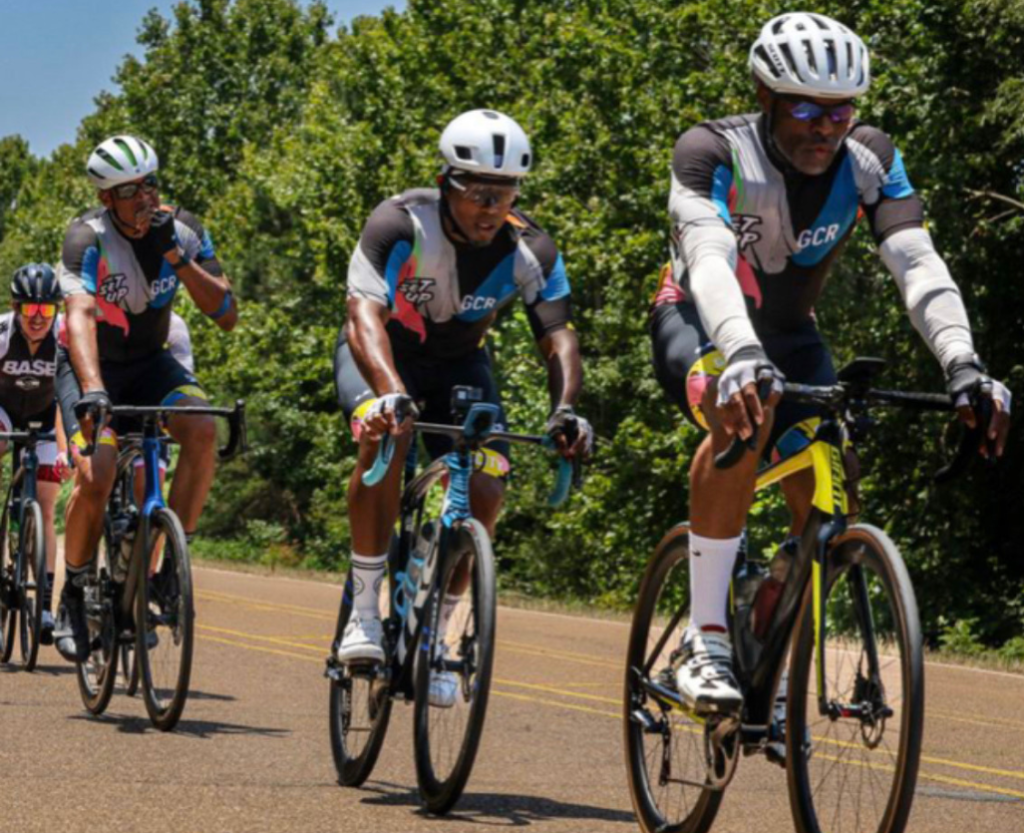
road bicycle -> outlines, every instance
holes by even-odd
[[[41,423],[29,423],[27,431],[0,432],[0,441],[13,443],[13,476],[7,492],[0,521],[0,662],[9,663],[14,652],[16,637],[20,649],[21,667],[27,671],[33,671],[37,663],[47,578],[46,569],[45,532],[41,508],[37,499],[37,482],[39,463],[36,448],[39,443],[56,441],[53,432],[41,432]]]
[[[842,370],[835,386],[785,385],[783,398],[819,406],[821,415],[800,425],[809,443],[796,454],[764,468],[757,477],[758,490],[811,468],[815,479],[812,511],[802,535],[781,547],[768,566],[740,551],[728,596],[734,670],[744,696],[742,714],[695,714],[680,697],[674,680],[689,611],[688,524],[677,525],[661,540],[643,576],[629,639],[625,686],[624,729],[629,787],[637,818],[644,831],[699,833],[709,830],[742,755],[761,754],[786,767],[791,808],[799,833],[843,830],[855,833],[902,833],[911,810],[921,751],[924,702],[922,639],[915,594],[899,551],[884,531],[868,524],[850,524],[844,452],[850,442],[861,442],[872,427],[871,410],[882,406],[945,411],[953,408],[948,396],[876,390],[870,386],[885,362],[859,358]],[[936,475],[942,481],[958,475],[978,450],[979,434],[967,432],[952,463]],[[715,460],[721,468],[735,463],[752,443],[737,440]],[[772,718],[778,702],[785,702],[785,723]],[[788,692],[779,687],[789,658]]]
[[[499,407],[481,402],[481,390],[456,386],[453,390],[453,410],[461,425],[414,423],[417,434],[439,434],[451,438],[455,447],[416,476],[415,440],[405,462],[405,480],[397,533],[389,554],[386,611],[383,615],[385,659],[383,663],[341,663],[335,656],[352,609],[352,575],[346,582],[326,673],[330,681],[330,738],[339,784],[358,787],[370,776],[381,750],[394,699],[413,703],[415,761],[420,794],[429,813],[444,814],[457,802],[469,777],[478,748],[487,706],[494,652],[496,602],[495,567],[490,538],[484,526],[471,515],[470,480],[484,447],[498,440],[553,448],[551,438],[498,431]],[[442,708],[429,703],[431,673],[455,674],[458,684],[453,702]],[[579,465],[560,458],[558,479],[548,503],[559,506],[580,476]],[[388,435],[382,441],[374,466],[362,476],[371,487],[382,480],[394,455],[394,443]],[[453,584],[461,584],[470,577],[445,628],[439,627],[442,603]],[[433,485],[448,480],[444,504],[438,517],[428,507],[428,495]]]
[[[246,449],[245,404],[240,401],[231,409],[201,406],[113,407],[108,412],[115,417],[141,420],[141,430],[120,436],[115,484],[104,514],[104,529],[93,571],[88,574],[84,590],[90,646],[89,658],[76,664],[80,694],[87,711],[100,716],[109,704],[115,686],[119,656],[124,666],[124,686],[130,696],[140,686],[148,715],[155,728],[168,732],[178,724],[188,697],[194,641],[194,599],[188,542],[177,515],[165,504],[159,481],[160,447],[172,442],[161,426],[171,414],[210,415],[227,419],[229,430],[228,442],[218,453],[223,461]],[[136,459],[143,460],[144,496],[140,507],[135,498]],[[91,455],[95,443],[84,451]]]

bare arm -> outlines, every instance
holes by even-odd
[[[105,390],[100,372],[97,341],[96,304],[94,296],[84,293],[76,293],[66,297],[66,306],[68,337],[68,347],[71,363],[83,392]]]
[[[230,282],[226,276],[214,276],[207,271],[194,260],[176,270],[176,274],[201,311],[208,316],[220,309],[231,287]],[[238,322],[237,302],[233,294],[228,309],[223,315],[213,319],[217,326],[226,331],[231,331]],[[173,267],[180,263],[180,254],[176,251],[171,251],[164,256]]]
[[[390,316],[387,307],[371,299],[352,296],[347,301],[346,337],[359,371],[377,396],[389,393],[406,393],[405,387],[396,368],[389,338],[385,328]]]
[[[561,406],[573,406],[577,401],[582,387],[583,371],[577,335],[574,330],[567,327],[549,334],[539,341],[539,347],[547,365],[549,390],[553,410]]]

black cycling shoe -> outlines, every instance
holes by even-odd
[[[58,616],[59,621],[53,635],[56,649],[64,659],[70,662],[84,662],[89,658],[90,648],[84,596],[79,592],[66,592],[63,596]]]

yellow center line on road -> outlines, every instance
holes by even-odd
[[[929,708],[926,711],[926,715],[936,715],[944,720],[1001,728],[1011,728],[1024,730],[1024,723],[998,718],[981,718],[977,717],[967,718],[959,714],[939,709]]]
[[[513,652],[564,660],[586,665],[619,669],[619,665],[594,655],[551,649],[511,640],[498,640],[499,647]],[[253,609],[269,611],[285,611],[321,620],[333,620],[332,616],[317,613],[301,606],[256,602],[246,597],[203,590],[199,595],[211,600],[242,604]],[[324,645],[313,645],[286,638],[258,635],[206,625],[197,625],[201,630],[298,649],[323,655]],[[923,762],[997,776],[1024,780],[1024,772],[1002,769],[931,756],[922,755]],[[495,683],[571,698],[618,704],[618,699],[586,694],[565,689],[496,678]],[[1024,724],[996,719],[991,721],[973,720],[939,710],[930,709],[929,714],[939,715],[941,719],[1017,728],[1024,728]],[[298,656],[297,654],[252,646],[245,646],[284,656]],[[857,746],[838,740],[819,738],[823,742],[841,746]],[[569,704],[535,698],[537,702],[570,708]],[[503,694],[520,699],[530,699],[528,695]],[[206,637],[225,644],[241,644],[211,637]],[[578,710],[588,710],[582,706],[572,706]],[[332,636],[324,635],[324,641],[329,640]],[[590,709],[594,713],[608,714]]]
[[[614,698],[589,694],[543,685],[527,683],[497,678],[494,678],[493,682],[500,684],[544,692],[579,699],[584,699],[621,705],[622,701],[621,698]]]
[[[950,784],[966,788],[1024,799],[1024,792],[949,777],[922,771],[918,773],[918,777],[927,780]],[[891,773],[895,771],[895,767],[849,758],[843,758],[815,752],[814,759],[818,759],[842,763],[848,765],[859,766]]]
[[[516,693],[494,689],[491,693],[505,698],[562,708],[622,720],[621,712],[613,712],[594,708],[576,703],[568,703],[524,693]],[[582,699],[620,705],[619,699],[589,694],[553,687],[498,678],[494,678],[494,684],[537,691],[578,700]],[[324,659],[295,652],[250,644],[217,636],[203,634],[201,639],[227,645],[320,664]],[[1024,773],[1010,770],[1004,770],[930,756],[922,755],[922,762],[983,773],[999,777],[1024,778]],[[931,780],[1017,797],[1024,798],[1024,792],[1020,792],[952,778],[932,773],[921,772],[918,776]],[[288,647],[298,647],[308,651],[320,650],[275,637],[256,636],[228,629],[199,625],[200,630],[267,642]],[[857,744],[835,739],[815,736],[815,740],[834,746],[860,748]],[[868,762],[860,763],[851,759],[844,762],[892,771],[890,766]],[[821,759],[830,760],[836,759],[820,752]],[[699,731],[693,727],[685,726],[687,731]]]

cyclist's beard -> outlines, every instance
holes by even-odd
[[[125,221],[116,209],[116,206],[109,209],[109,213],[120,230],[129,232],[131,236],[137,235],[141,237],[149,230],[150,223],[155,213],[155,209],[148,203],[144,203],[139,209],[135,211],[133,218],[133,223]]]
[[[485,241],[475,241],[467,234],[458,222],[450,208],[443,189],[442,190],[441,208],[442,214],[442,222],[447,221],[450,226],[450,230],[458,237],[458,242],[463,245],[476,249],[485,248],[493,243],[493,239]]]

